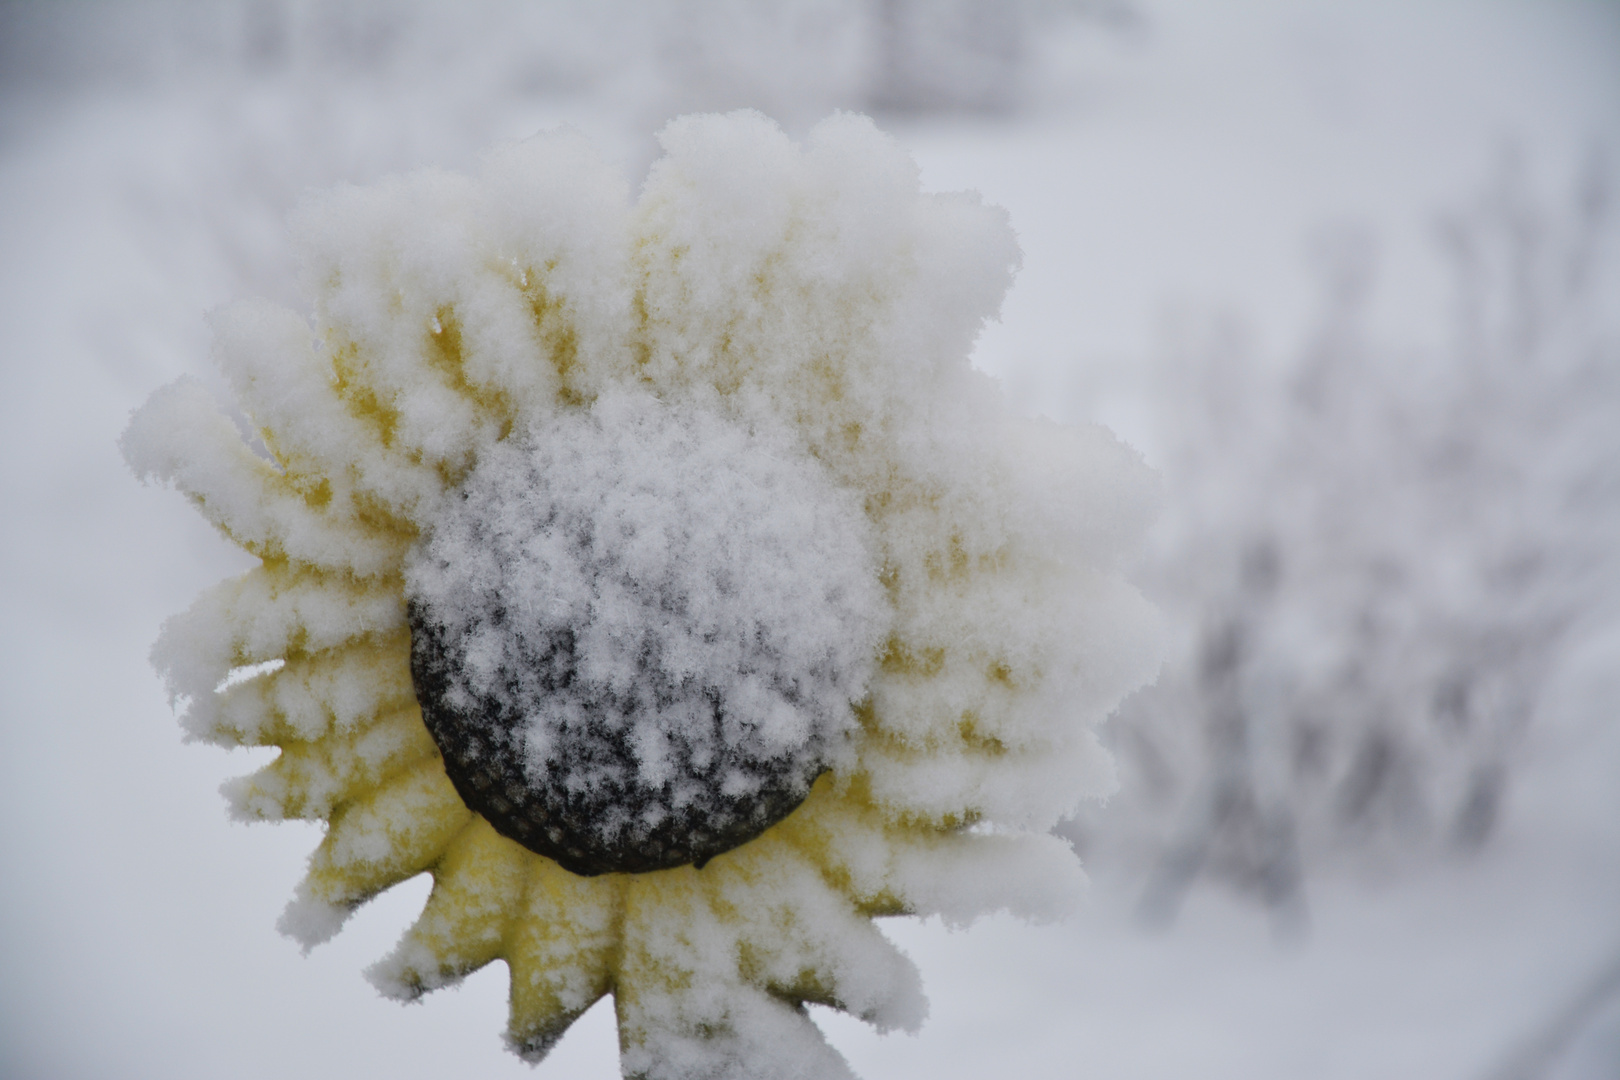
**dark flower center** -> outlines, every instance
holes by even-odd
[[[864,516],[852,496],[832,486],[821,466],[783,439],[766,437],[706,413],[673,410],[645,396],[625,394],[555,420],[540,437],[496,445],[455,494],[406,569],[413,680],[424,718],[461,798],[504,835],[582,875],[651,871],[704,862],[757,836],[799,806],[816,777],[847,749],[852,703],[862,697],[886,609],[871,563]]]

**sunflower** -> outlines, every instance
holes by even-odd
[[[926,1010],[915,969],[872,922],[883,915],[938,915],[955,924],[999,908],[1039,918],[1066,911],[1084,878],[1051,824],[1114,781],[1095,726],[1157,667],[1155,617],[1121,572],[1151,514],[1155,487],[1139,458],[1105,431],[1016,418],[966,358],[983,321],[994,316],[1020,257],[1005,215],[969,195],[921,194],[914,163],[865,118],[838,114],[797,145],[757,113],[675,120],[638,200],[578,135],[562,131],[494,150],[473,177],[429,171],[311,197],[292,219],[314,319],[258,301],[213,316],[214,354],[259,445],[249,442],[196,381],[160,389],[132,421],[123,448],[138,474],[172,483],[261,566],[213,588],[166,624],[153,652],[191,739],[281,749],[276,761],[224,788],[238,818],[323,820],[328,828],[279,927],[308,948],[334,935],[357,905],[422,872],[434,882],[423,914],[367,976],[387,995],[409,1001],[499,959],[510,969],[509,1046],[536,1061],[593,1002],[613,994],[626,1076],[848,1076],[804,1006],[828,1004],[883,1028],[915,1029]]]

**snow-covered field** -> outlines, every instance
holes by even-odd
[[[379,998],[358,972],[389,948],[427,896],[424,878],[386,894],[307,959],[273,927],[318,833],[314,825],[231,826],[213,789],[258,759],[183,744],[146,653],[161,621],[211,583],[248,565],[175,495],[137,486],[114,445],[133,407],[180,372],[210,376],[203,313],[241,294],[295,300],[280,220],[303,189],[424,164],[465,167],[485,145],[566,121],[582,129],[636,176],[653,156],[651,134],[673,110],[762,104],[794,131],[856,94],[839,64],[787,63],[769,24],[717,5],[470,7],[460,22],[427,5],[404,43],[375,32],[381,8],[351,3],[325,33],[348,52],[300,52],[296,30],[318,23],[316,6],[77,4],[0,6],[0,463],[0,739],[0,1075],[20,1078],[527,1075],[574,1078],[618,1075],[610,1009],[598,1005],[534,1073],[500,1047],[506,978],[499,965],[407,1009]],[[1605,3],[1198,3],[1144,0],[1140,5],[1044,5],[1013,111],[880,115],[936,190],[975,189],[1010,211],[1025,253],[1023,272],[976,356],[1022,409],[1066,420],[1100,417],[1158,462],[1162,437],[1148,373],[1176,312],[1233,309],[1250,323],[1260,356],[1282,355],[1307,331],[1316,297],[1307,248],[1325,224],[1361,220],[1378,235],[1383,259],[1370,318],[1382,334],[1418,344],[1442,335],[1448,293],[1431,243],[1433,213],[1479,189],[1511,145],[1541,191],[1561,192],[1594,145],[1620,164],[1620,12]],[[1131,918],[1141,881],[1133,866],[1098,858],[1085,910],[1067,925],[1031,927],[998,917],[962,933],[902,920],[885,929],[920,965],[933,1010],[920,1036],[879,1036],[839,1014],[816,1014],[858,1072],[867,1077],[1607,1078],[1620,1075],[1620,631],[1564,654],[1528,736],[1502,829],[1479,855],[1378,872],[1346,861],[1309,878],[1310,932],[1302,942],[1276,945],[1258,907],[1201,884],[1169,931],[1147,934]],[[241,13],[295,13],[285,41]],[[817,47],[853,65],[859,49],[828,30]]]

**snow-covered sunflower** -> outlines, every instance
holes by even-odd
[[[1082,798],[1107,793],[1113,772],[1093,728],[1157,667],[1154,616],[1120,572],[1150,516],[1154,488],[1138,457],[1103,430],[1016,419],[966,357],[983,320],[994,315],[1020,256],[1004,214],[969,195],[922,195],[914,163],[864,118],[835,115],[798,147],[761,115],[741,113],[675,120],[638,201],[577,135],[552,133],[490,153],[475,177],[428,171],[311,198],[293,219],[314,320],[260,301],[235,305],[214,317],[215,355],[263,447],[252,447],[195,381],[158,391],[134,419],[123,444],[138,473],[172,482],[262,565],[209,591],[166,626],[153,654],[196,740],[281,748],[274,763],[225,787],[242,819],[316,818],[329,825],[280,927],[309,948],[333,935],[358,904],[417,873],[434,877],[424,913],[368,975],[385,994],[409,1000],[500,959],[511,971],[509,1045],[536,1061],[595,1000],[614,995],[626,1076],[847,1076],[803,1006],[829,1004],[886,1029],[916,1027],[926,1008],[913,966],[873,925],[879,915],[1060,914],[1083,883],[1073,852],[1046,831]]]

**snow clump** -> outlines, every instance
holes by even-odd
[[[757,835],[797,806],[834,757],[849,758],[850,705],[863,697],[888,612],[870,552],[869,526],[854,496],[835,487],[783,431],[753,433],[704,411],[671,408],[643,393],[614,391],[520,444],[510,439],[487,451],[407,565],[416,689],[428,723],[464,798],[502,832],[579,874],[650,870],[708,859]]]

